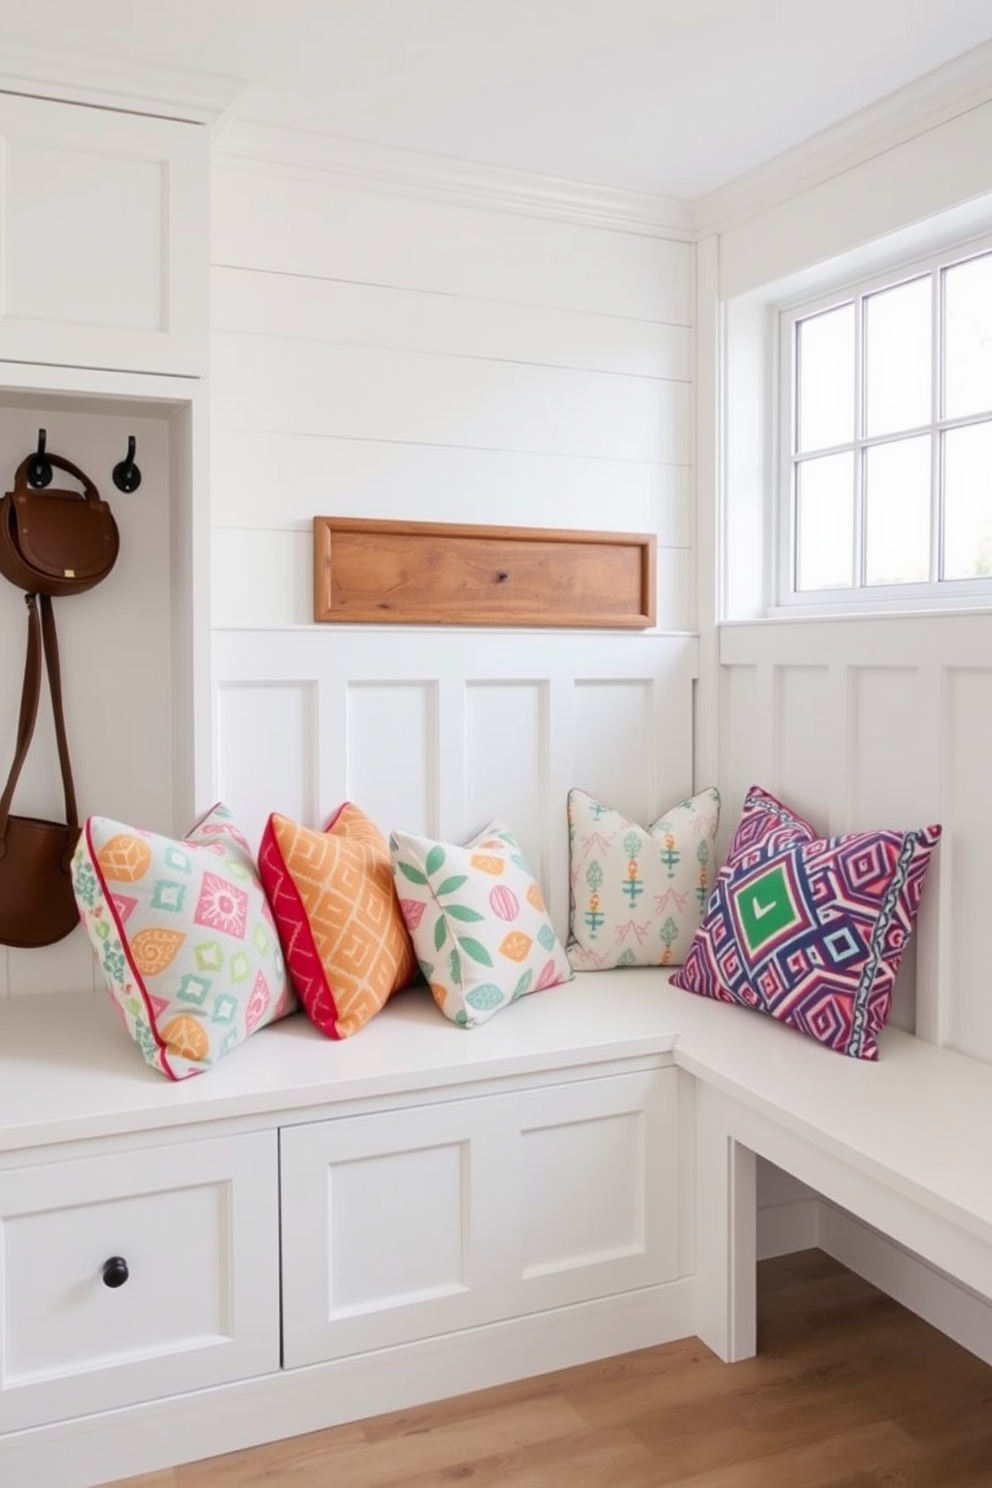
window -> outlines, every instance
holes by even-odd
[[[992,245],[940,258],[820,301],[793,308],[781,316],[783,384],[779,593],[782,604],[975,603],[992,604]]]

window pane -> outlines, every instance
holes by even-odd
[[[980,577],[992,574],[992,424],[985,423],[946,431],[944,438],[944,547],[943,578],[948,579]]]
[[[855,315],[853,304],[848,304],[797,323],[797,447],[800,453],[852,442],[854,431]]]
[[[849,587],[853,580],[854,526],[854,453],[847,452],[801,462],[797,467],[797,590],[804,591],[835,587]]]
[[[992,409],[992,254],[987,254],[944,271],[945,357],[945,418],[957,418]]]
[[[871,437],[930,424],[931,418],[931,351],[932,335],[931,312],[931,276],[927,276],[869,296],[865,299],[865,394],[866,410],[865,433]]]
[[[865,480],[865,579],[868,584],[899,583],[929,581],[931,466],[931,441],[928,435],[873,447],[866,451]]]

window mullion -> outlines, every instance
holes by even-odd
[[[779,562],[778,577],[780,595],[793,595],[798,589],[798,564],[797,439],[799,368],[798,343],[798,317],[788,316],[780,322],[779,364],[783,385],[779,409],[780,420],[779,435],[780,454],[778,499],[777,503]],[[788,371],[787,383],[784,377],[786,367]]]
[[[843,610],[844,604],[906,604],[918,600],[934,605],[982,598],[992,610],[992,578],[977,573],[966,581],[946,580],[948,534],[947,443],[956,480],[960,446],[963,539],[972,543],[971,525],[977,528],[975,450],[990,434],[958,435],[947,431],[990,429],[992,416],[987,397],[976,396],[981,365],[970,328],[968,295],[989,278],[988,265],[950,278],[950,272],[971,259],[992,259],[992,238],[983,236],[941,251],[813,299],[780,303],[777,501],[775,543],[780,604]],[[880,302],[877,332],[886,373],[878,388],[879,408],[871,414],[881,433],[868,434],[868,314],[871,297],[915,282],[900,301]],[[930,288],[931,390],[929,409],[921,406],[925,301],[923,280]],[[962,362],[954,365],[955,404],[948,418],[948,334]],[[949,332],[947,300],[952,291],[963,329]],[[853,422],[849,443],[844,440],[843,398],[848,398]],[[806,355],[810,356],[807,403],[799,403]],[[888,581],[885,574],[918,573],[914,582]],[[922,461],[922,439],[929,439],[930,467]],[[874,480],[872,512],[868,507],[868,473]],[[925,538],[929,538],[928,564],[920,564]],[[814,323],[843,309],[848,317]],[[800,406],[806,447],[799,448]],[[877,582],[867,584],[868,557]],[[915,439],[916,449],[896,448]],[[906,415],[920,423],[906,428]],[[960,520],[954,506],[955,535]]]
[[[865,305],[864,296],[858,295],[855,301],[855,339],[854,400],[853,517],[854,525],[852,586],[857,589],[864,586],[865,541],[864,478],[864,432],[866,424],[863,405],[864,387],[864,323]]]
[[[932,271],[932,366],[931,431],[931,513],[930,580],[934,584],[941,579],[943,570],[943,436],[940,430],[940,422],[943,415],[944,317],[943,311],[944,277],[939,266]]]

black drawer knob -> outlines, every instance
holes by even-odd
[[[115,1288],[122,1286],[129,1279],[129,1268],[125,1258],[118,1256],[113,1256],[104,1263],[102,1270],[103,1283],[108,1287]]]

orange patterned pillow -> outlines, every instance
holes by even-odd
[[[417,977],[417,962],[395,892],[389,850],[379,829],[356,805],[345,802],[323,832],[304,827],[277,813],[270,815],[259,850],[259,869],[279,933],[289,972],[310,1021],[331,1038],[344,1038],[359,1030],[397,990],[410,984]]]

